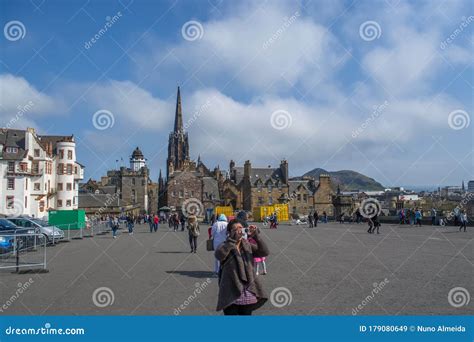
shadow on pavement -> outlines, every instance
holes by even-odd
[[[194,278],[212,278],[214,275],[214,273],[210,271],[166,271],[166,273],[173,274],[177,274]]]

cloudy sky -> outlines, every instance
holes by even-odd
[[[473,88],[474,10],[472,1],[427,1],[407,2],[399,0],[359,1],[156,1],[134,0],[106,1],[4,1],[0,1],[0,16],[3,29],[0,59],[0,126],[17,128],[34,127],[42,134],[74,134],[77,140],[79,161],[86,165],[86,177],[98,178],[123,158],[125,164],[136,145],[143,150],[156,180],[160,168],[165,169],[168,135],[173,125],[177,85],[181,86],[185,126],[189,133],[192,159],[200,158],[212,169],[216,164],[227,170],[230,158],[240,165],[248,159],[256,166],[278,165],[283,157],[289,161],[291,175],[296,176],[319,166],[328,170],[352,169],[373,177],[384,185],[458,185],[464,180],[474,179],[474,121]]]

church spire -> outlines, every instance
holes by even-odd
[[[174,131],[175,133],[182,132],[183,130],[182,111],[181,104],[180,87],[178,86],[177,92],[177,96],[176,109],[175,116]]]

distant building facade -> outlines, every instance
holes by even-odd
[[[141,150],[137,146],[130,158],[130,167],[121,167],[117,170],[108,170],[106,176],[101,177],[100,182],[90,179],[86,183],[81,185],[81,193],[113,195],[118,194],[117,199],[120,200],[120,205],[124,208],[134,208],[133,214],[156,213],[158,210],[158,184],[151,181],[149,174],[151,174],[146,164],[146,160]],[[95,201],[86,199],[86,196],[81,196],[82,202],[79,203],[80,208],[87,208],[87,202],[96,203],[100,202],[100,200]]]
[[[325,210],[328,215],[333,215],[333,210],[332,197],[333,193],[329,175],[321,174],[318,182],[311,178],[289,178],[289,166],[287,160],[282,160],[278,168],[273,168],[269,166],[266,168],[253,168],[250,161],[246,161],[243,167],[236,167],[233,161],[230,162],[229,169],[229,179],[225,180],[223,184],[223,200],[226,205],[232,205],[234,209],[240,209],[252,212],[255,207],[264,206],[270,206],[274,204],[289,204],[289,213],[295,215],[308,215],[316,210],[321,213]]]
[[[78,209],[78,199],[79,181],[83,179],[84,167],[76,159],[76,144],[73,136],[58,136],[38,135],[32,127],[26,130],[8,129],[0,129],[0,172],[1,176],[0,191],[0,214],[9,215],[26,215],[40,217],[47,216],[48,210],[69,210]]]

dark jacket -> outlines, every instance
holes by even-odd
[[[241,245],[240,254],[237,250],[235,240],[229,238],[216,249],[215,256],[221,263],[221,271],[219,283],[219,288],[218,301],[216,311],[222,310],[231,304],[240,297],[245,287],[257,296],[258,301],[254,306],[254,310],[260,307],[267,301],[267,297],[259,280],[255,275],[253,267],[253,257],[265,257],[270,254],[268,248],[257,232],[253,237],[257,244],[250,244],[247,240],[243,239]]]

